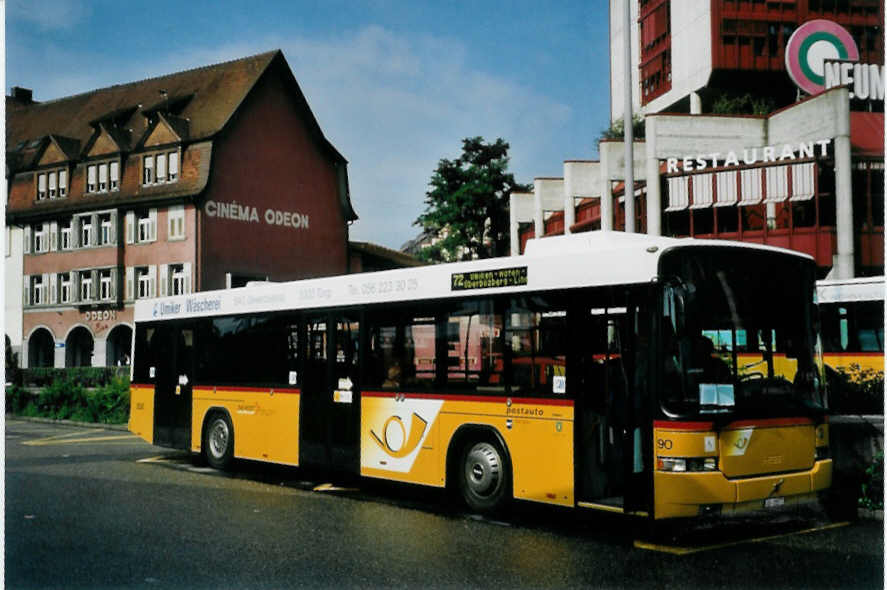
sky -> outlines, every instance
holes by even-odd
[[[413,222],[422,212],[430,178],[440,159],[459,157],[463,138],[481,136],[491,143],[501,137],[510,144],[510,169],[518,182],[531,184],[535,177],[562,176],[564,159],[597,159],[597,137],[609,124],[608,0],[477,2],[403,0],[243,1],[6,0],[6,93],[13,85],[32,89],[38,102],[253,55],[281,48],[327,139],[347,158],[352,203],[360,219],[351,226],[350,239],[371,242],[396,249],[421,231]]]

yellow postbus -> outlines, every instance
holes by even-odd
[[[793,252],[747,244],[599,232],[531,241],[524,256],[254,286],[136,302],[130,430],[153,444],[201,453],[210,465],[224,470],[235,457],[456,490],[471,511],[497,511],[513,499],[634,514],[656,520],[779,508],[816,499],[831,483],[828,430],[812,323],[815,273],[813,259]]]

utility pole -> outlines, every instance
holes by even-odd
[[[633,121],[631,43],[631,0],[624,0],[624,111],[623,115],[624,129],[625,164],[624,200],[625,222],[624,232],[629,233],[635,233],[635,204],[633,166]]]

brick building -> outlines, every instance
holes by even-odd
[[[45,102],[34,102],[30,91],[17,88],[6,98],[8,194],[6,235],[22,239],[21,302],[21,366],[111,366],[127,362],[130,350],[133,302],[138,299],[243,285],[250,280],[289,280],[344,273],[349,269],[348,224],[357,218],[350,202],[346,161],[323,134],[281,51],[274,52]]]

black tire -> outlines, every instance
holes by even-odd
[[[508,501],[511,489],[511,477],[510,466],[503,450],[497,442],[485,440],[473,440],[463,447],[458,468],[459,486],[463,500],[469,509],[476,512],[490,514],[502,512]]]
[[[226,470],[230,465],[233,459],[234,439],[234,430],[228,415],[220,411],[211,415],[205,424],[202,441],[202,453],[207,463],[212,467],[219,470]]]

